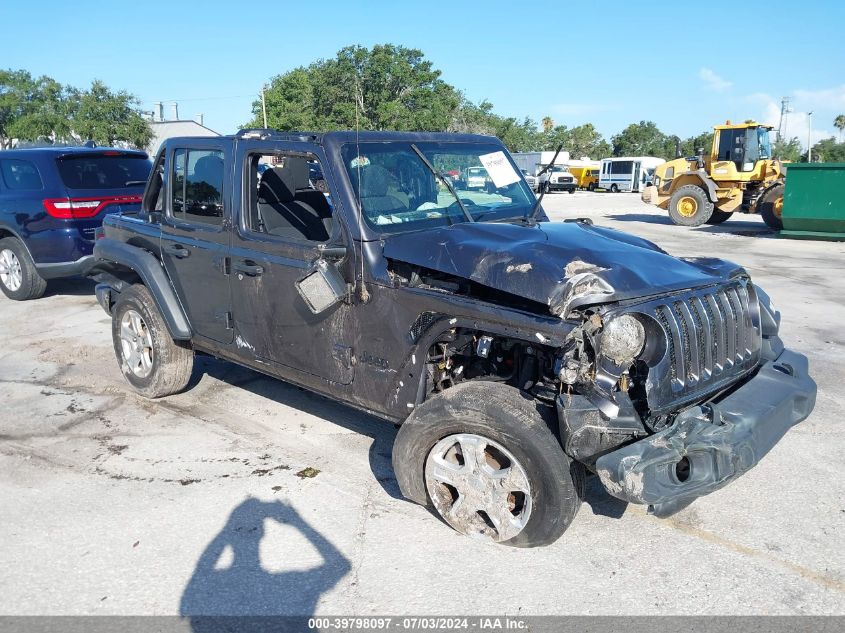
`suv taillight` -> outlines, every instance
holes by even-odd
[[[90,218],[95,216],[105,207],[112,204],[136,204],[142,202],[142,197],[138,195],[117,195],[115,196],[104,196],[89,198],[66,198],[44,199],[43,206],[50,216],[61,219],[71,219]]]

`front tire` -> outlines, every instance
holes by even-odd
[[[461,533],[515,547],[532,547],[550,544],[559,538],[571,523],[583,500],[585,473],[583,465],[570,460],[538,410],[535,401],[516,389],[499,383],[479,381],[462,383],[419,405],[399,430],[393,450],[393,467],[402,492],[411,500],[433,508],[446,523]]]
[[[173,340],[153,298],[145,286],[137,284],[121,293],[112,311],[112,330],[114,350],[123,375],[136,391],[149,398],[157,398],[177,393],[186,387],[191,377],[194,355],[192,349],[184,344]]]
[[[610,192],[613,193],[618,193],[619,190],[617,185],[616,184],[612,184],[610,188]]]
[[[783,184],[779,184],[774,186],[765,193],[759,203],[760,213],[765,223],[771,228],[778,231],[783,228],[782,215],[782,211],[784,192],[785,188]]]
[[[27,250],[21,241],[13,237],[8,237],[0,240],[0,290],[10,299],[18,301],[32,300],[42,297],[46,290],[47,283],[38,273],[34,263]]]
[[[714,204],[710,202],[702,188],[696,185],[685,185],[678,188],[671,196],[668,207],[670,217],[676,225],[692,227],[700,226],[709,220],[713,214]]]

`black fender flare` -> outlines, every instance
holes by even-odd
[[[536,345],[557,348],[563,346],[575,324],[562,320],[557,323],[535,321],[528,316],[522,324],[504,323],[493,318],[486,319],[483,315],[461,314],[453,315],[445,311],[436,313],[431,313],[433,317],[429,326],[415,339],[410,339],[413,344],[406,355],[385,401],[385,408],[403,419],[409,415],[415,407],[425,400],[427,374],[425,368],[425,361],[428,350],[434,341],[450,329],[459,328],[482,331],[494,336],[512,338]]]
[[[161,262],[150,252],[138,247],[109,238],[104,238],[96,241],[93,251],[95,263],[88,275],[106,283],[103,277],[108,275],[109,269],[115,266],[131,269],[138,275],[153,297],[174,340],[190,340],[192,332],[189,322]],[[119,294],[121,288],[114,288]]]

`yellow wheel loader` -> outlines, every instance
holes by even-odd
[[[775,229],[782,229],[781,214],[784,190],[784,168],[780,161],[773,159],[769,134],[772,127],[751,121],[734,125],[728,120],[725,125],[714,126],[713,144],[708,156],[699,149],[699,157],[681,158],[659,165],[655,170],[652,184],[643,190],[642,200],[667,210],[674,224],[685,226],[699,226],[703,224],[721,224],[735,212],[760,213],[768,226]]]

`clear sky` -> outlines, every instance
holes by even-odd
[[[499,114],[540,119],[545,115],[570,126],[592,121],[608,138],[631,122],[653,119],[664,132],[690,136],[726,119],[760,119],[777,124],[781,96],[791,96],[793,110],[785,133],[807,140],[807,111],[813,111],[813,140],[834,134],[833,117],[845,112],[845,1],[831,0],[708,3],[702,2],[571,2],[437,1],[328,0],[259,2],[90,0],[25,2],[20,0],[0,0],[0,68],[21,68],[81,87],[97,77],[114,89],[124,89],[138,96],[144,109],[152,110],[154,101],[179,102],[180,119],[203,113],[207,127],[228,134],[251,118],[251,103],[268,78],[320,58],[331,57],[346,44],[394,43],[421,49],[443,73],[443,79],[464,91],[471,100],[489,99]]]

